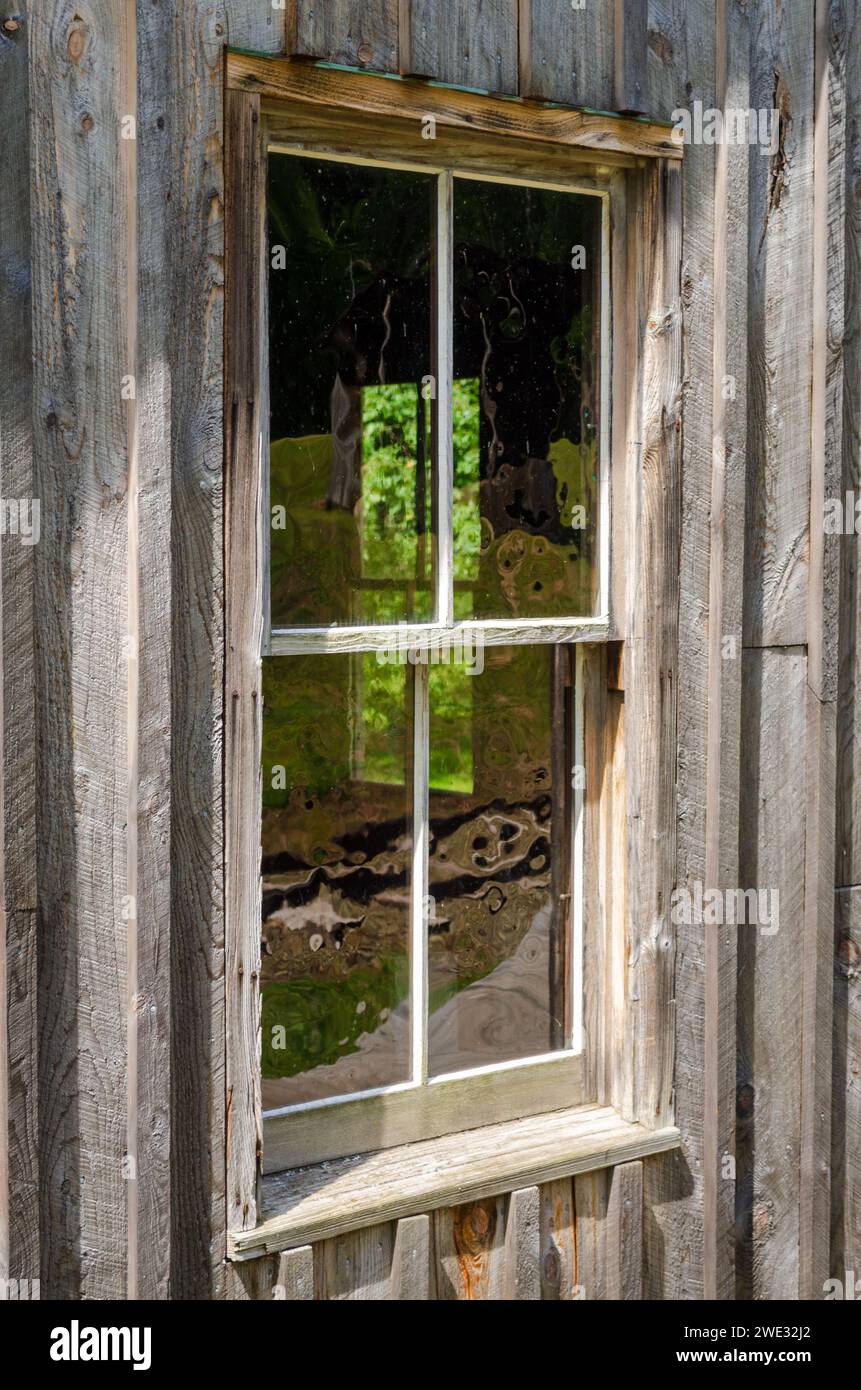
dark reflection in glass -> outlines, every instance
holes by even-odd
[[[600,338],[601,200],[595,197],[536,188],[455,179],[454,324],[454,493],[455,613],[460,618],[539,618],[592,615],[597,592],[598,452]]]
[[[412,843],[412,667],[379,662],[372,653],[264,659],[263,799],[262,1052],[264,1109],[357,1092],[409,1078],[409,915]]]
[[[486,648],[471,673],[466,665],[430,667],[430,797],[429,1048],[430,1070],[435,1075],[542,1054],[563,1047],[567,1028],[565,980],[570,960],[568,899],[570,870],[568,802],[570,755],[570,653],[566,648],[522,647]]]
[[[293,627],[380,623],[432,619],[433,589],[430,315],[434,179],[427,175],[272,153],[269,159],[268,212],[269,216],[271,599],[272,625]]]

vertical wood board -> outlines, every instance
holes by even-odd
[[[401,69],[403,73],[433,78],[454,85],[501,94],[516,94],[518,90],[518,29],[517,0],[401,0]]]
[[[291,55],[313,58],[350,67],[398,72],[399,41],[398,36],[399,0],[335,0],[289,0],[286,15],[286,52]]]
[[[0,550],[0,1030],[0,1278],[32,1281],[39,1278],[38,1048],[35,821],[34,548],[21,537],[19,510],[19,533],[4,536]],[[35,521],[32,434],[32,391],[30,173],[28,94],[28,6],[0,2],[0,126],[5,134],[4,196],[0,205],[0,356],[0,496],[27,507],[30,522]]]
[[[750,924],[738,927],[738,1002],[739,1042],[737,1168],[737,1298],[794,1299],[798,1297],[800,1196],[799,1179],[801,1128],[801,993],[799,971],[803,940],[806,777],[806,657],[803,650],[746,650],[744,657],[742,712],[742,765],[744,769],[740,826],[740,885],[771,894],[762,917],[770,915],[778,892],[779,929]]]
[[[126,1290],[127,1191],[125,1178],[127,1057],[126,938],[127,683],[126,632],[128,428],[122,378],[127,372],[129,207],[122,177],[121,117],[128,112],[128,12],[100,0],[81,14],[65,4],[47,3],[33,15],[30,40],[33,243],[34,455],[45,530],[35,555],[38,627],[36,712],[37,782],[47,793],[37,799],[40,960],[40,1087],[43,1291],[50,1297],[122,1298]]]
[[[223,3],[184,3],[174,18],[170,50],[170,203],[147,212],[169,222],[172,285],[169,339],[171,344],[172,526],[170,559],[173,589],[171,747],[171,986],[175,1023],[171,1030],[172,1298],[221,1298],[225,1288],[225,1077],[222,744],[224,657],[223,594],[223,335],[224,273],[222,83],[227,10]]]

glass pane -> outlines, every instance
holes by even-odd
[[[461,664],[430,666],[430,786],[429,1056],[432,1075],[542,1054],[563,1047],[567,1028],[565,979],[569,970],[568,913],[569,876],[570,652],[563,647],[489,647]]]
[[[590,616],[594,611],[597,593],[598,460],[601,248],[601,200],[591,196],[525,187],[456,179],[454,195],[454,541],[455,615],[461,618],[537,618]]]
[[[412,843],[412,784],[413,671],[408,665],[380,664],[372,653],[264,659],[263,797],[262,1056],[264,1109],[346,1094],[409,1079],[409,915]]]
[[[271,609],[273,627],[355,625],[433,618],[433,575],[431,455],[431,253],[435,179],[430,176],[273,153],[269,156],[269,213]]]

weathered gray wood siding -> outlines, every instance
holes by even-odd
[[[34,714],[35,704],[34,548],[9,537],[0,541],[0,963],[0,1277],[31,1281],[39,1279],[38,1024],[35,1004],[37,971]],[[19,4],[0,3],[0,128],[4,133],[4,193],[0,206],[0,498],[33,499],[34,491],[31,418],[32,384],[30,192],[27,35]]]
[[[274,9],[268,0],[189,0],[132,6],[0,0],[0,103],[6,160],[0,222],[0,482],[3,498],[39,497],[43,538],[31,549],[6,535],[0,550],[2,814],[0,1276],[41,1279],[47,1296],[570,1298],[578,1285],[588,1297],[820,1297],[825,1277],[861,1267],[861,1005],[856,982],[861,946],[861,715],[858,700],[859,539],[822,534],[822,499],[861,486],[861,3],[857,0],[594,0],[581,12],[551,0],[313,0]],[[684,1137],[680,1153],[358,1233],[234,1271],[226,1266],[222,778],[223,286],[222,50],[232,46],[433,78],[491,91],[669,117],[675,107],[778,108],[783,119],[776,148],[690,144],[682,168],[685,383],[682,427],[677,799],[678,883],[778,890],[779,932],[677,926],[675,965],[675,1113]],[[134,114],[137,141],[122,141],[122,117]]]
[[[642,1298],[643,1162],[631,1162],[607,1169],[372,1227],[239,1266],[243,1296],[249,1299],[390,1300],[491,1300],[534,1301],[634,1299]]]

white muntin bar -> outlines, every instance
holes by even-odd
[[[429,672],[426,662],[414,666],[414,712],[413,827],[412,884],[410,913],[411,1001],[410,1017],[412,1076],[415,1083],[425,1084],[428,1073],[428,924],[430,918],[428,894],[429,802]]]
[[[571,834],[572,840],[570,891],[572,912],[571,956],[567,986],[571,990],[570,1036],[566,1038],[566,1044],[576,1054],[583,1052],[584,970],[583,962],[584,942],[584,918],[585,808],[586,790],[578,776],[573,785]],[[585,756],[583,647],[575,653],[574,669],[573,732],[574,767],[585,768]]]
[[[600,311],[599,420],[599,440],[597,546],[598,580],[597,609],[600,614],[609,613],[610,565],[610,536],[611,528],[610,505],[611,432],[610,428],[611,380],[611,285],[610,277],[611,252],[611,207],[609,195],[604,195],[602,201],[602,233]]]
[[[435,553],[436,557],[436,618],[441,625],[453,623],[453,435],[452,412],[453,375],[453,181],[451,173],[443,172],[438,176],[436,207],[436,237],[433,286],[434,306],[434,369],[436,389],[435,410],[435,442],[437,517]]]

